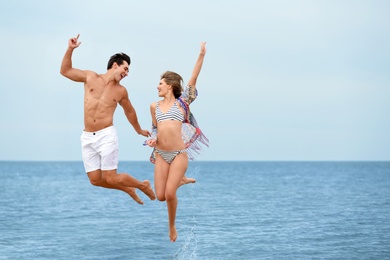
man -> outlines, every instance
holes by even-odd
[[[127,89],[118,83],[127,76],[129,71],[130,59],[126,54],[120,53],[113,55],[110,59],[107,66],[107,72],[104,74],[98,74],[92,71],[73,68],[72,63],[72,55],[74,50],[82,43],[78,41],[79,35],[69,40],[67,49],[62,61],[60,73],[64,76],[74,81],[84,83],[84,129],[81,138],[83,163],[91,184],[101,187],[120,190],[125,192],[140,204],[144,202],[136,195],[136,187],[143,192],[152,200],[156,198],[149,181],[147,180],[141,182],[130,175],[125,173],[117,173],[118,159],[118,140],[116,130],[113,124],[113,116],[118,103],[123,107],[125,115],[137,133],[146,137],[150,135],[149,131],[141,129],[137,117],[136,112],[129,99]]]

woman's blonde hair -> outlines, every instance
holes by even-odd
[[[174,72],[170,71],[167,71],[161,75],[161,79],[165,79],[163,80],[167,83],[165,84],[172,86],[173,93],[175,97],[175,98],[179,98],[181,95],[183,91],[183,86],[182,88],[183,81],[182,77],[178,74]]]

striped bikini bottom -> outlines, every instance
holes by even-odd
[[[167,151],[156,149],[154,150],[169,164],[173,163],[172,162],[178,154],[183,153],[187,152],[186,151],[185,149],[181,150],[171,151]]]

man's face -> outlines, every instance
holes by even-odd
[[[129,66],[127,62],[125,61],[123,61],[122,65],[118,66],[115,62],[116,68],[115,77],[118,82],[119,82],[128,75],[129,71]]]

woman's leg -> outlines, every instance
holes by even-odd
[[[169,227],[169,235],[171,242],[175,242],[177,237],[177,233],[175,225],[176,214],[178,201],[177,199],[176,192],[187,169],[188,165],[188,157],[186,153],[179,153],[170,165],[169,170],[168,177],[166,182],[165,191],[165,198],[167,202],[168,213]]]
[[[165,192],[169,169],[170,165],[157,153],[156,154],[155,166],[154,171],[154,182],[155,192],[158,200],[161,201],[165,201]]]

